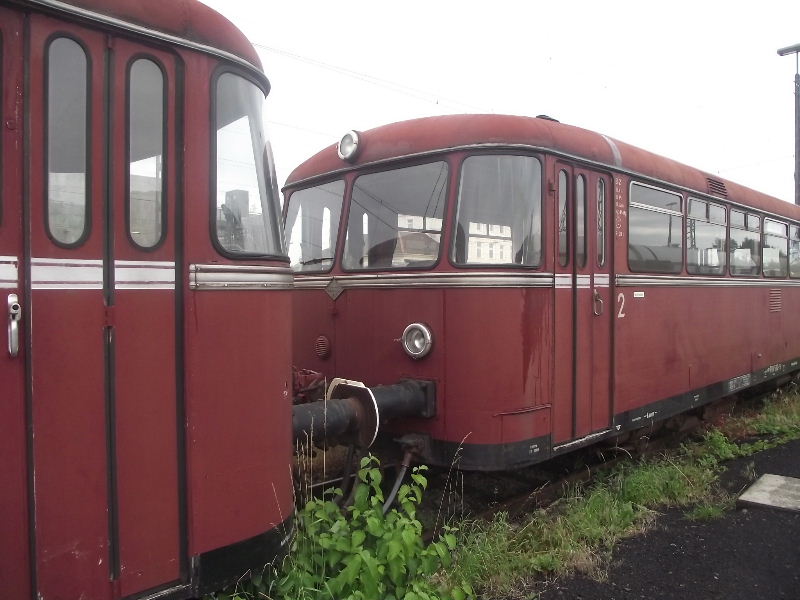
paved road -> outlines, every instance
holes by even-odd
[[[623,541],[615,550],[607,581],[599,582],[580,576],[563,579],[549,586],[540,596],[541,600],[707,600],[761,600],[784,599],[800,600],[800,513],[764,508],[748,508],[731,511],[721,518],[701,522],[684,519],[682,511],[670,510],[658,519],[656,527],[645,534]],[[738,492],[751,482],[753,467],[756,477],[768,473],[800,478],[800,440],[731,462],[721,481],[728,490]]]

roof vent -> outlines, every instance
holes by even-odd
[[[560,121],[554,118],[544,114],[541,114],[536,116],[536,118],[556,122],[560,122]]]
[[[707,178],[708,189],[708,193],[724,198],[728,197],[726,188],[725,184],[721,181],[709,178]]]

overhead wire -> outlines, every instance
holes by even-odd
[[[250,42],[257,48],[323,69],[329,70],[380,87],[425,101],[440,105],[451,106],[455,108],[464,108],[477,111],[492,112],[491,110],[454,99],[445,97],[429,90],[414,87],[378,77],[354,70],[325,62],[306,56],[257,42]]]

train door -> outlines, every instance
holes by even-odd
[[[22,13],[0,5],[0,302],[4,314],[0,344],[0,423],[3,429],[0,438],[0,537],[0,587],[7,598],[30,598],[28,501],[25,383],[26,338],[22,309],[24,303],[24,273],[22,267],[23,245],[22,230],[23,168],[23,61],[22,57],[23,23]]]
[[[99,32],[36,14],[29,15],[29,124],[27,221],[30,279],[30,335],[33,339],[29,367],[33,470],[35,583],[39,597],[104,599],[132,595],[179,580],[182,574],[178,423],[177,419],[174,197],[175,193],[174,126],[176,70],[170,57]]]
[[[112,526],[112,574],[118,581],[122,598],[168,583],[176,584],[185,574],[185,528],[179,458],[183,451],[181,385],[176,376],[180,363],[176,327],[180,306],[175,274],[178,244],[176,240],[177,156],[176,125],[178,112],[176,99],[179,74],[176,56],[119,38],[112,43],[113,68],[110,73],[112,162],[111,217],[107,226],[111,242],[106,259],[111,285],[107,285],[107,343],[110,360],[110,384],[112,415],[112,506],[115,516]]]
[[[555,311],[555,383],[553,409],[554,421],[554,446],[606,431],[611,421],[609,386],[610,368],[609,265],[606,234],[608,223],[607,196],[610,189],[609,179],[604,175],[557,161],[555,172]]]

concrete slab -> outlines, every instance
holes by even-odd
[[[743,493],[739,496],[738,505],[762,506],[800,512],[800,479],[796,478],[769,474],[764,474]]]

